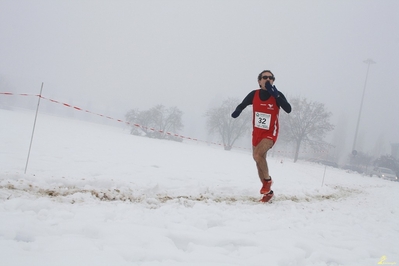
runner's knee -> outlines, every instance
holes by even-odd
[[[264,156],[260,154],[256,153],[253,154],[253,159],[257,162],[262,162],[260,161],[265,160]]]

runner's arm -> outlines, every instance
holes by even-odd
[[[288,102],[283,93],[279,91],[279,94],[277,98],[276,99],[277,103],[286,113],[290,113],[292,109],[290,104]]]
[[[255,90],[251,92],[244,98],[244,99],[236,108],[232,115],[234,118],[239,116],[239,115],[247,106],[252,104],[253,103],[254,93],[255,95]]]

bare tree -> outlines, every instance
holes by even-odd
[[[151,137],[163,139],[167,139],[171,138],[175,140],[174,137],[166,133],[175,133],[183,128],[183,125],[181,119],[182,115],[182,111],[180,111],[177,107],[173,107],[167,108],[162,105],[157,105],[149,110],[145,117],[149,117],[148,120],[151,121],[150,127],[159,129],[151,132],[152,133],[146,133]]]
[[[126,114],[126,119],[132,125],[131,134],[136,135],[144,135],[152,138],[169,139],[181,141],[182,139],[173,135],[183,128],[182,117],[183,112],[176,107],[167,108],[162,105],[157,105],[149,110],[141,111],[137,109],[133,109]]]
[[[329,121],[332,113],[326,111],[324,104],[316,102],[309,101],[306,99],[297,98],[291,99],[292,111],[289,116],[283,113],[282,112],[280,122],[281,126],[280,137],[283,141],[290,142],[294,142],[295,148],[294,162],[297,161],[301,145],[302,144],[307,144],[317,151],[325,148],[330,145],[323,141],[326,133],[334,129],[334,127]]]
[[[217,134],[221,139],[223,143],[225,150],[231,150],[236,140],[238,139],[250,130],[251,126],[251,112],[248,110],[244,110],[238,118],[232,120],[231,113],[236,107],[239,100],[237,99],[229,98],[224,101],[220,107],[214,108],[208,110],[205,115],[207,118],[207,128],[209,134]]]

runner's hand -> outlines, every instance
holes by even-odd
[[[267,81],[265,85],[267,90],[273,97],[277,98],[279,96],[279,92],[275,86],[273,84],[273,86],[268,82]]]
[[[240,115],[241,111],[238,109],[237,109],[230,115],[234,118],[236,118]]]

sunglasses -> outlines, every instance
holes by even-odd
[[[267,80],[267,79],[274,80],[274,77],[272,76],[262,76],[262,79]]]

